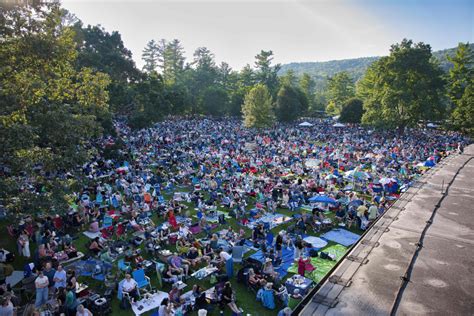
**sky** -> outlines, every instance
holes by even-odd
[[[74,14],[86,24],[101,25],[108,31],[119,31],[126,47],[131,50],[137,66],[142,67],[141,53],[147,42],[153,39],[179,39],[183,45],[189,62],[196,47],[206,47],[213,52],[218,63],[225,61],[237,71],[248,63],[253,65],[255,55],[262,50],[273,50],[275,63],[323,61],[362,57],[387,55],[391,44],[399,42],[405,38],[430,44],[434,50],[456,47],[459,42],[474,42],[474,0],[261,0],[61,0],[63,6]]]

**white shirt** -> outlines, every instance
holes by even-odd
[[[219,255],[222,260],[226,261],[232,258],[232,256],[228,253],[224,251],[221,251]]]
[[[137,282],[132,278],[129,280],[125,279],[122,285],[122,287],[125,292],[129,292],[134,289],[137,285]]]
[[[48,287],[49,283],[49,281],[47,277],[43,275],[42,277],[38,276],[35,281],[35,287],[38,288],[43,288]]]

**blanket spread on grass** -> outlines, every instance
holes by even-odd
[[[275,271],[279,273],[280,277],[284,277],[287,273],[289,267],[293,264],[294,258],[294,250],[292,249],[283,248],[282,251],[282,261],[281,265],[277,268],[275,268]],[[263,263],[265,259],[265,257],[260,249],[249,257],[260,261]]]
[[[340,260],[347,250],[347,248],[341,245],[334,245],[326,248],[321,251],[323,251],[336,256],[336,260],[335,261],[323,259],[319,257],[311,258],[311,263],[316,269],[310,273],[308,270],[304,276],[312,280],[316,283],[319,283],[328,272],[335,266],[336,262]],[[296,274],[298,273],[298,267],[297,263],[293,263],[288,270],[288,272]]]
[[[320,236],[320,237],[329,241],[332,241],[347,247],[350,246],[359,240],[360,236],[347,230],[343,229],[332,229],[332,230]]]
[[[262,216],[255,220],[254,219],[250,219],[249,223],[246,225],[249,229],[253,229],[257,224],[265,224],[265,223],[269,224],[271,230],[272,229],[291,220],[291,217],[288,217],[282,214],[276,214],[266,214]]]

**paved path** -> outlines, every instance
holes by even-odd
[[[451,156],[442,162],[417,184],[408,191],[367,233],[361,241],[341,263],[330,279],[323,284],[311,301],[305,306],[300,315],[401,315],[473,315],[474,311],[474,144],[466,148],[464,154]],[[423,241],[421,248],[418,244],[421,237]],[[426,225],[431,217],[433,223]]]

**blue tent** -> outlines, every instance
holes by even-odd
[[[309,199],[309,202],[314,203],[322,203],[337,204],[337,201],[327,196],[321,195],[323,196],[316,196]]]

